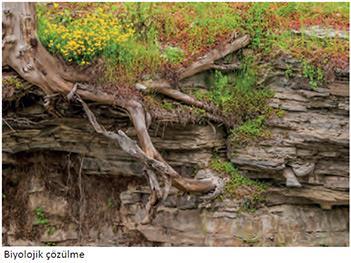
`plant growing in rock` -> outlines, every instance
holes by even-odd
[[[324,79],[324,74],[322,69],[318,67],[316,67],[304,60],[302,63],[303,76],[309,80],[309,84],[312,90],[316,90],[318,86],[318,85],[322,84],[322,83]]]
[[[34,224],[39,225],[47,225],[49,222],[45,215],[44,209],[42,207],[38,207],[34,210],[36,218],[34,219],[36,219],[34,223]]]
[[[239,145],[243,145],[252,142],[256,141],[257,139],[269,137],[270,133],[269,132],[266,128],[265,125],[265,120],[266,122],[265,116],[261,115],[253,119],[251,119],[245,122],[238,127],[231,130],[230,133],[229,138],[231,145],[235,146]]]
[[[264,193],[267,187],[267,185],[263,183],[253,180],[245,176],[241,175],[238,169],[230,162],[226,162],[221,160],[217,158],[211,160],[210,166],[212,169],[229,177],[229,179],[225,185],[224,190],[223,197],[232,198],[237,200],[241,200],[241,203],[243,210],[250,211],[254,211],[256,207],[260,205],[264,200]]]

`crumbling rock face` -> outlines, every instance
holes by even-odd
[[[349,238],[349,195],[348,78],[336,75],[336,81],[312,91],[306,79],[298,74],[286,76],[285,71],[288,67],[297,72],[300,66],[293,58],[282,57],[274,63],[274,71],[266,84],[276,93],[271,102],[272,107],[284,111],[283,116],[271,118],[267,123],[271,137],[248,145],[227,149],[226,134],[223,127],[207,124],[154,123],[149,130],[153,142],[168,162],[184,176],[194,176],[199,170],[207,168],[213,155],[226,156],[248,177],[270,181],[271,186],[265,194],[265,200],[254,209],[247,209],[242,206],[242,200],[219,199],[209,202],[202,201],[198,196],[181,193],[173,188],[167,200],[157,209],[156,216],[150,224],[140,224],[145,215],[145,206],[149,193],[142,171],[142,166],[110,141],[94,132],[77,103],[66,104],[59,96],[56,101],[55,112],[48,112],[43,105],[42,94],[32,87],[19,99],[14,100],[8,97],[3,99],[3,205],[3,239],[5,245],[53,245],[165,246],[347,246]],[[110,130],[123,129],[130,137],[136,137],[126,112],[99,105],[90,104],[91,108],[104,126]],[[38,224],[38,208],[42,208],[47,224]]]

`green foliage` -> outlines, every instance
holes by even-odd
[[[247,177],[241,175],[236,167],[230,162],[226,162],[221,160],[217,158],[215,158],[210,162],[210,167],[214,170],[221,173],[224,173],[230,176],[230,179],[226,186],[225,185],[226,192],[230,193],[234,193],[237,188],[241,186],[251,186],[256,187],[261,190],[265,190],[266,186],[262,183],[258,182]]]
[[[192,95],[198,100],[209,100],[209,95],[210,95],[207,90],[199,88],[192,91],[193,94]]]
[[[246,237],[234,236],[237,238],[241,240],[249,246],[253,246],[257,243],[259,243],[260,239],[259,235],[257,234],[253,236]]]
[[[210,98],[216,105],[221,106],[227,101],[231,99],[230,89],[228,89],[228,78],[225,74],[224,76],[220,71],[215,71],[214,81],[213,90],[212,88],[210,95],[209,93]]]
[[[269,3],[253,3],[250,9],[249,9],[247,21],[246,19],[245,23],[244,28],[248,31],[252,38],[251,42],[251,46],[254,48],[259,48],[263,46],[261,45],[268,45],[263,42],[270,36],[270,32],[268,29],[268,22],[266,13],[269,7]]]
[[[206,110],[198,108],[192,108],[193,112],[199,117],[201,118],[202,117],[206,116]]]
[[[253,57],[247,57],[242,62],[240,70],[234,74],[234,83],[229,83],[228,77],[217,70],[214,76],[214,84],[212,89],[206,94],[199,94],[195,93],[195,97],[202,99],[208,99],[220,109],[232,125],[236,125],[245,121],[256,117],[260,115],[269,115],[271,111],[271,108],[268,104],[268,99],[274,96],[273,92],[265,88],[256,89],[256,70]]]
[[[195,50],[206,44],[213,44],[220,33],[226,32],[230,32],[237,29],[240,24],[240,16],[231,8],[225,3],[190,3],[186,8],[189,12],[185,17],[186,21],[192,26],[188,28],[187,27],[186,32],[195,40],[189,43],[191,50]]]
[[[254,118],[259,115],[269,115],[271,111],[271,107],[269,106],[268,101],[274,95],[272,91],[267,89],[258,89],[250,90],[234,89],[232,95],[232,99],[226,102],[223,108],[225,113],[235,119],[237,124],[247,120]],[[232,115],[235,114],[235,117]]]
[[[44,210],[42,207],[37,207],[34,212],[35,212],[36,220],[34,224],[39,225],[47,225],[49,222],[45,215]]]
[[[236,124],[236,125],[255,118],[258,116],[269,116],[272,110],[267,101],[274,96],[273,91],[266,89],[259,89],[247,90],[238,88],[233,90],[231,100],[228,100],[223,106],[223,110],[227,117],[231,118],[233,125]]]
[[[300,28],[309,23],[314,22],[328,25],[331,18],[334,26],[344,27],[348,25],[349,7],[348,3],[198,3],[146,3],[63,3],[51,5],[38,4],[38,35],[43,44],[53,53],[72,63],[76,63],[80,65],[91,64],[99,57],[105,60],[106,75],[102,79],[111,82],[118,82],[128,85],[145,75],[151,78],[158,72],[167,69],[166,64],[171,64],[175,68],[182,62],[193,61],[229,36],[233,31],[250,34],[252,40],[250,46],[257,54],[269,56],[280,50],[287,52],[299,58],[305,58],[312,62],[321,61],[331,57],[334,64],[341,60],[348,63],[348,41],[326,40],[295,35],[291,34],[291,28]],[[220,86],[212,99],[216,100],[218,104],[226,103],[230,97]],[[255,76],[247,69],[247,77],[242,79],[245,83],[237,83],[237,86],[250,86],[250,82]],[[316,82],[311,80],[312,87],[316,87]],[[166,47],[162,52],[162,47]]]
[[[42,12],[38,12],[39,16],[39,25],[38,32],[40,40],[48,49],[52,53],[60,55],[68,62],[74,62],[81,65],[89,64],[97,57],[104,53],[109,54],[111,53],[104,51],[112,46],[117,46],[126,41],[134,34],[134,30],[130,28],[130,25],[122,25],[118,19],[111,13],[105,12],[100,7],[84,16],[73,19],[70,11],[66,9],[57,13],[55,17],[47,16],[43,16]]]
[[[210,167],[214,170],[218,172],[223,172],[230,175],[234,177],[237,176],[239,176],[239,174],[238,170],[234,167],[232,163],[228,162],[225,162],[217,158],[215,158],[211,160]]]
[[[177,47],[173,47],[169,46],[164,49],[162,56],[166,61],[172,64],[177,64],[183,61],[184,57],[184,53],[183,50]]]
[[[105,58],[106,63],[105,80],[109,82],[114,82],[118,81],[125,84],[135,83],[135,79],[136,79],[141,75],[139,74],[147,72],[152,75],[158,68],[161,62],[161,54],[160,49],[156,43],[149,44],[147,49],[145,46],[145,44],[139,41],[135,38],[131,38],[124,43],[120,45],[111,45],[107,47],[103,54]]]
[[[136,38],[140,40],[148,42],[153,42],[157,36],[157,31],[155,25],[154,16],[156,15],[157,11],[156,12],[157,6],[153,3],[149,3],[132,2],[124,4],[127,12],[123,18],[126,23],[131,23],[137,33]]]
[[[291,54],[297,59],[304,61],[308,64],[319,65],[321,72],[322,67],[326,65],[333,66],[342,64],[347,62],[349,57],[348,51],[349,45],[349,40],[331,39],[322,39],[316,36],[305,36],[304,34],[298,35],[294,34],[289,30],[287,30],[278,35],[275,35],[274,39],[274,43],[275,49],[283,51],[284,53]]]
[[[303,75],[309,80],[309,84],[311,88],[311,89],[316,90],[319,84],[320,85],[323,81],[324,79],[324,75],[323,70],[318,67],[316,67],[312,65],[304,60],[302,63],[303,69]]]
[[[236,74],[235,79],[235,85],[237,89],[242,90],[246,92],[254,89],[255,84],[257,79],[256,72],[255,58],[251,56],[246,56],[242,61],[240,69]]]
[[[262,132],[262,128],[264,124],[265,119],[264,116],[258,116],[257,118],[250,120],[249,120],[244,123],[238,128],[238,132],[245,135],[253,137],[258,137]]]
[[[241,145],[254,141],[259,138],[269,137],[269,133],[265,128],[265,116],[262,116],[262,115],[250,120],[248,120],[238,127],[231,130],[230,133],[230,143],[233,145]]]
[[[298,10],[298,6],[297,3],[293,2],[290,3],[286,5],[283,5],[276,10],[275,13],[278,15],[283,17],[288,16],[294,13]]]
[[[112,208],[115,206],[114,203],[113,198],[109,197],[111,198],[108,198],[107,203],[107,207],[111,209]]]
[[[347,17],[349,16],[350,6],[348,2],[323,2],[323,4],[316,2],[312,3],[312,2],[307,3],[301,2],[297,2],[299,3],[293,3],[295,9],[297,14],[298,14],[304,17],[312,17],[315,15],[315,11],[317,10],[321,12],[322,14],[326,15],[330,15],[338,13],[343,16]],[[291,5],[292,3],[288,3]]]
[[[257,207],[265,201],[264,195],[263,194],[264,190],[263,190],[253,194],[248,197],[244,197],[241,204],[240,210],[244,212],[250,212],[252,213],[256,211]]]
[[[83,13],[74,19],[68,19],[73,16],[67,12],[67,9],[59,10],[48,10],[42,5],[38,5],[38,15],[39,19],[38,32],[39,37],[44,46],[46,46],[50,52],[60,56],[68,62],[84,65],[93,63],[97,57],[102,57],[105,62],[105,66],[104,75],[101,76],[101,81],[113,83],[119,82],[127,85],[135,82],[141,73],[146,73],[153,74],[159,67],[162,61],[160,49],[157,39],[157,31],[152,27],[145,27],[143,33],[139,27],[148,19],[139,13],[147,9],[140,3],[126,3],[127,8],[130,12],[127,17],[122,16],[116,17],[113,12],[120,8],[115,7],[108,10],[106,8],[108,4],[94,9],[88,13]],[[138,7],[143,8],[138,11]],[[133,13],[133,8],[136,8]]]
[[[228,197],[235,197],[239,195],[242,188],[245,188],[246,192],[244,195],[248,206],[248,202],[253,203],[250,205],[256,204],[256,206],[259,201],[263,201],[262,193],[266,190],[266,185],[260,182],[255,181],[240,174],[238,170],[234,166],[232,163],[223,161],[217,158],[216,158],[211,161],[210,166],[212,169],[220,173],[228,174],[229,179],[225,186],[224,191],[224,195]]]

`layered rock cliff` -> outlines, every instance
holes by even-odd
[[[190,177],[205,173],[214,154],[229,159],[246,176],[269,184],[262,201],[252,209],[244,209],[242,199],[220,198],[210,201],[202,201],[199,196],[184,194],[172,189],[169,197],[158,209],[155,217],[150,224],[140,224],[145,214],[145,205],[149,192],[140,164],[105,138],[93,132],[78,104],[69,104],[58,98],[54,112],[49,112],[45,109],[41,93],[34,87],[24,85],[19,89],[4,91],[3,108],[3,238],[5,245],[56,245],[171,246],[347,246],[349,238],[349,115],[348,72],[335,71],[335,80],[324,87],[312,90],[305,78],[299,73],[301,65],[291,57],[281,56],[271,64],[272,70],[265,84],[273,90],[275,95],[270,101],[272,107],[280,110],[281,114],[268,120],[269,137],[244,145],[231,145],[223,127],[212,123],[183,123],[180,117],[157,121],[150,128],[153,142],[170,164],[183,175]],[[90,105],[103,125],[111,130],[123,129],[133,138],[134,132],[125,112],[98,105]],[[202,76],[182,84],[190,89],[194,82],[200,83]],[[287,69],[292,70],[293,74],[286,74]]]

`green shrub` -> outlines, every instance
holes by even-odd
[[[134,34],[134,30],[128,25],[124,25],[111,13],[105,13],[102,8],[98,8],[93,12],[81,17],[73,19],[70,11],[66,9],[59,13],[53,18],[41,15],[43,13],[39,11],[39,27],[38,31],[40,40],[47,49],[52,53],[60,55],[68,62],[74,62],[81,65],[89,64],[97,57],[105,53],[106,55],[106,50],[112,46],[117,46],[126,41]]]
[[[276,116],[279,118],[283,118],[285,116],[286,112],[282,109],[277,109],[274,111]]]

